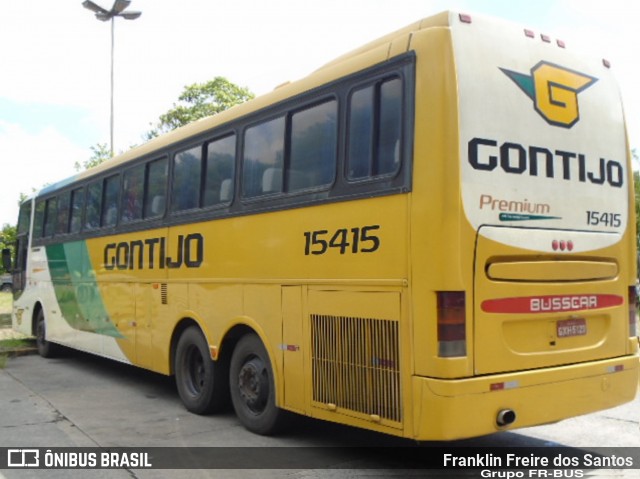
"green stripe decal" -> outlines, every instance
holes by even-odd
[[[536,215],[528,214],[506,213],[500,213],[499,220],[504,222],[509,221],[522,221],[545,220],[556,220],[563,219],[560,217],[552,216]]]
[[[75,329],[119,338],[123,337],[111,321],[110,317],[104,304],[95,277],[95,272],[91,264],[86,242],[79,241],[62,244],[51,245],[46,247],[49,268],[57,300],[62,314],[66,322]]]

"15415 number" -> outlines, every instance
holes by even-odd
[[[342,256],[347,253],[357,254],[358,253],[371,253],[376,251],[380,248],[381,242],[379,236],[375,233],[380,229],[380,225],[368,225],[368,226],[349,228],[342,228],[331,232],[328,230],[317,230],[304,232],[305,242],[305,255],[322,255],[333,249],[338,250]]]
[[[614,228],[618,228],[622,226],[621,214],[617,213],[606,212],[592,211],[587,211],[587,224],[591,226],[609,227]]]

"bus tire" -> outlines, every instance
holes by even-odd
[[[233,352],[230,367],[230,386],[231,398],[236,415],[245,428],[252,432],[263,435],[273,435],[284,429],[289,421],[289,413],[276,406],[273,369],[266,350],[259,337],[254,334],[247,334],[240,339]]]
[[[59,346],[46,340],[46,323],[43,309],[39,309],[36,318],[36,324],[35,333],[37,350],[40,356],[44,358],[52,358],[57,356],[60,351],[60,346]]]
[[[225,378],[224,366],[220,363],[215,363],[211,358],[208,345],[204,336],[198,327],[192,325],[182,333],[177,344],[174,368],[176,384],[179,395],[187,410],[196,414],[206,414],[220,410],[224,405],[228,396],[228,384]]]

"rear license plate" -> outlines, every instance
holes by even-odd
[[[573,318],[575,319],[561,320],[557,322],[557,335],[559,338],[579,336],[587,335],[587,328],[586,319],[580,318]]]

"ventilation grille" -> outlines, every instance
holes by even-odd
[[[398,322],[394,321],[348,317],[317,315],[311,315],[312,327],[312,350],[313,400],[327,405],[331,405],[370,416],[401,423],[402,418],[401,407],[398,335]]]
[[[167,303],[167,291],[168,291],[166,283],[162,283],[161,286],[161,304],[166,305]]]

